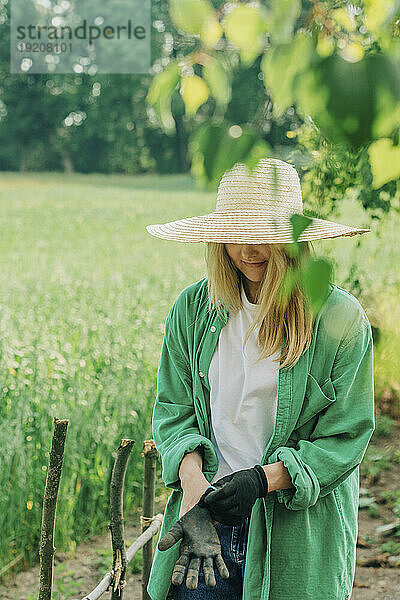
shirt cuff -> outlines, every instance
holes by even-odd
[[[207,438],[199,434],[189,434],[179,438],[176,443],[171,445],[167,452],[164,452],[162,459],[163,472],[162,477],[166,486],[179,491],[182,491],[179,475],[179,470],[180,464],[185,454],[192,452],[199,446],[203,446],[203,461],[202,472],[209,483],[215,475],[218,469],[218,459],[215,448],[211,441]]]
[[[277,500],[291,510],[303,510],[312,506],[317,502],[320,491],[320,486],[317,477],[311,468],[304,463],[293,448],[285,447],[280,447],[268,459],[268,464],[282,461],[288,471],[294,487],[281,490],[275,490]]]

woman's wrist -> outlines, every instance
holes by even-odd
[[[279,462],[272,463],[268,465],[261,465],[266,474],[268,482],[268,490],[269,492],[281,489],[288,489],[294,487],[291,478],[287,469],[284,465],[283,461],[277,461]]]
[[[205,485],[209,486],[209,483],[200,468],[196,466],[192,466],[194,467],[189,467],[183,470],[182,474],[180,476],[181,486],[183,491],[186,491],[189,487],[191,490],[196,489],[203,489]]]
[[[206,481],[208,483],[203,473],[202,468],[203,461],[199,450],[196,449],[195,451],[185,454],[180,464],[179,471],[179,476],[182,489],[190,485],[191,487],[201,485]]]

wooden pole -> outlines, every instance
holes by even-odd
[[[155,516],[151,524],[131,545],[126,552],[126,560],[128,564],[132,560],[134,556],[150,538],[158,534],[161,528],[163,519],[163,515],[161,513]],[[108,589],[112,582],[112,574],[108,572],[94,590],[93,590],[81,600],[98,600]]]
[[[63,461],[66,434],[69,420],[61,420],[55,417],[54,420],[54,428],[49,461],[49,467],[47,472],[43,504],[40,548],[39,552],[40,558],[39,593],[38,600],[51,600],[53,575],[53,570],[54,554],[56,549],[54,546],[54,532],[57,498]]]
[[[144,440],[144,448],[142,454],[144,458],[143,498],[142,505],[142,533],[150,526],[153,519],[154,509],[155,481],[156,460],[159,452],[156,450],[154,440]],[[147,592],[147,588],[153,557],[153,536],[143,547],[142,554],[142,600],[152,600]]]
[[[123,516],[123,490],[127,463],[133,446],[135,441],[127,439],[122,439],[118,450],[113,469],[110,488],[111,521],[109,527],[111,531],[113,554],[113,564],[112,593],[111,600],[123,599],[123,590],[126,583],[126,567],[127,563],[124,537]]]

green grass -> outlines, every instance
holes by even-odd
[[[0,288],[0,464],[0,565],[4,565],[25,549],[25,567],[37,560],[44,485],[54,417],[69,419],[63,470],[58,500],[55,544],[59,552],[73,549],[76,543],[94,533],[105,532],[109,519],[108,489],[112,466],[121,437],[136,440],[128,466],[125,487],[125,515],[141,506],[143,460],[140,454],[144,440],[151,437],[151,414],[156,392],[156,374],[166,314],[181,289],[205,275],[204,245],[171,242],[148,235],[145,225],[211,212],[215,207],[215,194],[198,191],[189,176],[124,176],[4,173],[0,177],[0,250],[2,261]],[[380,240],[375,233],[360,236],[365,246],[357,250],[355,237],[314,244],[318,252],[329,251],[338,264],[336,282],[344,285],[353,253],[358,251],[359,271],[367,287],[366,308],[372,312],[384,305],[383,317],[390,323],[396,306],[394,290],[399,278],[393,269],[398,223],[393,220],[381,227],[384,234]],[[400,356],[399,318],[388,329],[376,352],[377,386],[383,389],[399,378],[387,356]],[[363,225],[363,217],[356,220],[349,206],[348,222]]]
[[[212,209],[213,197],[190,189],[190,178],[77,176],[4,174],[0,179],[0,251],[2,258],[0,294],[0,504],[0,565],[6,565],[22,548],[26,550],[26,566],[37,559],[43,493],[54,417],[69,418],[62,478],[58,501],[55,545],[60,550],[69,550],[74,542],[105,529],[109,519],[108,491],[112,465],[121,437],[136,440],[128,466],[125,487],[125,512],[140,506],[142,492],[143,440],[151,437],[151,413],[156,391],[156,375],[165,318],[171,305],[182,288],[204,275],[204,249],[198,244],[188,245],[156,239],[146,231],[145,225]]]

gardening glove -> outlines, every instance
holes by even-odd
[[[256,465],[252,468],[238,471],[224,477],[213,483],[217,490],[207,488],[199,500],[198,505],[202,507],[207,507],[213,519],[225,525],[239,525],[250,515],[256,499],[266,496],[268,492],[268,481],[264,470],[261,465]]]
[[[193,590],[197,588],[198,578],[201,562],[203,562],[203,570],[206,585],[213,588],[216,584],[214,569],[215,563],[222,578],[225,579],[229,578],[229,572],[222,557],[220,541],[208,510],[196,504],[193,508],[183,515],[158,542],[158,549],[162,551],[167,550],[180,540],[182,540],[180,547],[180,555],[175,564],[172,576],[172,585],[182,585],[187,566],[186,588]]]

